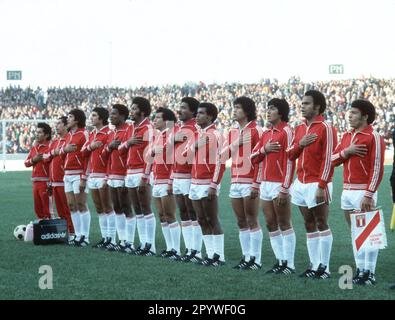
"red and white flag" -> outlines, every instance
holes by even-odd
[[[354,248],[358,251],[362,249],[384,249],[387,245],[387,241],[382,210],[376,210],[369,212],[355,212],[350,215],[351,219],[351,225],[352,239]]]

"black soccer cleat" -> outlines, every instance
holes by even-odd
[[[244,269],[242,268],[246,266],[248,262],[245,260],[245,256],[243,255],[240,261],[237,265],[232,268],[235,269]]]
[[[101,241],[100,241],[96,244],[91,247],[93,248],[102,248],[104,247],[106,243],[106,239],[104,238],[102,238]]]
[[[201,265],[206,266],[210,266],[212,262],[213,259],[209,258],[208,257],[207,255],[205,259],[200,259],[202,260],[198,263]]]
[[[258,270],[262,268],[262,266],[255,262],[255,259],[257,259],[253,256],[251,256],[249,261],[242,267],[239,269],[246,270]]]
[[[120,252],[122,251],[121,242],[122,241],[117,241],[119,242],[115,244],[111,242],[107,247],[107,250],[110,252]]]
[[[157,257],[164,258],[166,258],[168,255],[170,251],[164,250],[159,254],[158,253]]]
[[[219,255],[215,253],[213,256],[213,259],[211,260],[211,264],[209,264],[209,266],[218,267],[224,265],[225,265],[225,261],[221,261],[220,259],[220,255]]]
[[[355,275],[352,280],[352,283],[355,284],[361,284],[361,282],[360,278],[362,278],[363,274],[363,272],[358,268],[357,267]]]
[[[127,242],[125,242],[125,245],[123,249],[123,252],[131,255],[135,255],[136,253],[134,252],[136,252],[132,244]]]
[[[277,274],[281,269],[282,265],[281,265],[279,260],[277,260],[277,261],[272,268],[265,272],[267,274]]]
[[[68,240],[67,244],[71,246],[75,246],[77,242],[76,237],[75,235],[71,236],[70,236]]]
[[[312,270],[312,264],[310,264],[308,268],[309,269],[306,269],[303,273],[299,275],[299,277],[304,278],[314,278],[315,276],[316,271]]]
[[[174,249],[173,248],[170,252],[170,253],[167,258],[169,258],[169,260],[171,260],[176,261],[180,259],[180,255],[178,255],[177,251]]]
[[[198,254],[201,253],[196,250],[192,249],[191,252],[191,254],[187,257],[189,258],[183,261],[184,262],[191,262],[200,264],[202,262],[202,258],[199,257]]]
[[[89,246],[89,242],[83,234],[78,242],[77,241],[75,245],[79,247],[85,247]]]
[[[372,273],[368,270],[364,270],[363,274],[362,275],[361,282],[363,282],[363,286],[364,285],[374,285],[376,284],[376,280],[374,274]],[[358,284],[362,284],[362,283],[358,283]]]
[[[328,267],[320,263],[319,266],[316,271],[314,277],[316,279],[326,279],[330,278],[330,273],[326,271]]]
[[[185,262],[189,262],[189,251],[186,247],[184,254],[185,255],[180,256],[179,261]]]
[[[145,247],[144,248],[140,254],[142,256],[156,256],[155,251],[154,253],[151,249],[152,245],[150,243],[146,243]]]

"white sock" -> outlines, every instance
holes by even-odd
[[[104,213],[98,213],[99,220],[99,224],[102,238],[106,239],[108,231],[108,222],[107,215]]]
[[[248,229],[240,229],[239,232],[239,239],[243,256],[245,257],[245,261],[249,261],[250,257],[250,245],[251,241],[250,234],[250,230]]]
[[[224,234],[219,234],[215,235],[212,235],[213,239],[214,247],[214,253],[218,254],[220,256],[219,260],[221,261],[225,261],[224,248]]]
[[[283,242],[282,235],[280,230],[277,230],[273,232],[269,232],[269,236],[271,245],[276,258],[276,259],[280,261],[285,260],[283,256]]]
[[[91,219],[91,215],[89,210],[88,210],[84,212],[80,212],[81,226],[81,234],[85,236],[85,239],[88,243],[89,241],[90,227]]]
[[[111,241],[114,245],[116,242],[116,215],[114,211],[107,215],[108,225],[108,230],[107,237],[112,239],[111,240]]]
[[[262,245],[263,235],[262,231],[260,227],[257,228],[252,230],[250,230],[250,256],[256,257],[255,258],[255,263],[261,265],[261,259]]]
[[[116,227],[118,235],[119,240],[123,242],[124,241],[126,240],[126,217],[124,213],[120,214],[116,214]]]
[[[190,220],[186,221],[181,221],[182,233],[184,241],[185,247],[188,251],[190,254],[190,250],[192,249],[192,244],[193,240],[192,236],[193,230],[192,221]]]
[[[329,265],[331,252],[332,247],[333,239],[332,233],[330,229],[326,229],[328,230],[321,231],[320,234],[320,245],[321,259],[321,263],[326,266],[327,266],[326,271],[326,272],[330,273],[329,269]]]
[[[206,250],[206,255],[207,253],[208,258],[213,258],[214,250],[214,240],[213,235],[209,234],[210,235],[203,235],[203,239]]]
[[[199,221],[192,221],[193,234],[192,249],[196,250],[198,253],[197,255],[200,259],[201,257],[201,253],[203,241],[203,236],[202,232],[201,227],[198,222]]]
[[[166,251],[171,251],[172,247],[172,243],[171,238],[169,227],[167,222],[163,222],[165,223],[161,223],[162,230],[166,245]]]
[[[130,244],[131,244],[134,249],[134,243],[136,224],[136,218],[135,216],[131,218],[130,217],[126,218],[126,241]]]
[[[149,214],[144,216],[146,233],[146,243],[152,244],[151,245],[151,251],[155,253],[156,251],[155,242],[155,238],[156,220],[155,215],[152,213]]]
[[[171,235],[172,245],[172,249],[176,250],[178,255],[179,253],[180,255],[180,239],[181,233],[180,226],[178,222],[179,221],[172,222],[174,223],[169,224],[170,233]]]
[[[138,214],[137,216],[136,214],[137,222],[137,228],[139,236],[140,244],[143,249],[147,241],[146,240],[146,232],[144,215],[142,214]]]
[[[360,248],[359,253],[356,249],[353,244],[352,249],[353,247],[353,250],[354,258],[356,266],[359,270],[359,271],[363,271],[363,270],[365,267],[365,250]]]
[[[75,232],[76,240],[79,241],[81,236],[81,221],[79,212],[78,211],[76,212],[71,212],[71,216]]]
[[[295,233],[293,228],[284,231],[282,231],[283,241],[283,256],[286,261],[287,259],[287,266],[292,269],[295,269],[294,260],[296,242],[296,238]]]
[[[368,270],[372,273],[373,273],[374,275],[376,266],[379,250],[377,249],[375,250],[367,250],[365,254],[365,265],[364,270]]]
[[[319,233],[318,231],[310,233],[306,233],[307,247],[310,260],[312,264],[312,269],[316,271],[319,265],[321,259],[320,254],[320,240]]]

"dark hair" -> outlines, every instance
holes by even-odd
[[[198,105],[199,107],[199,101],[196,99],[192,97],[185,97],[183,98],[182,98],[181,102],[188,104],[189,110],[194,114],[192,115],[196,116]]]
[[[289,112],[290,110],[288,102],[284,99],[274,98],[270,100],[267,105],[276,107],[278,110],[278,112],[281,116],[281,120],[287,122],[289,121]]]
[[[251,99],[247,97],[243,96],[236,98],[233,103],[234,105],[239,104],[242,106],[242,109],[247,116],[248,121],[251,121],[256,119],[257,118],[256,111],[256,107],[255,102]]]
[[[309,90],[303,95],[306,96],[310,96],[314,99],[313,100],[314,105],[320,105],[319,114],[323,114],[326,108],[326,100],[324,95],[320,92],[316,90]]]
[[[212,122],[213,122],[217,119],[218,111],[217,107],[214,104],[210,103],[200,103],[198,107],[199,108],[205,108],[206,110],[207,115],[212,116]]]
[[[159,107],[156,112],[157,113],[162,113],[162,117],[164,121],[171,121],[176,122],[177,120],[177,119],[173,111],[167,108]]]
[[[85,114],[82,110],[78,109],[74,109],[67,113],[73,115],[75,119],[78,123],[77,126],[80,128],[84,128],[86,125],[86,118]]]
[[[57,119],[61,121],[62,121],[65,126],[67,126],[67,117],[66,116],[62,116]]]
[[[51,140],[51,127],[46,123],[41,122],[37,124],[37,128],[39,128],[43,129],[44,134],[48,134],[47,141]]]
[[[137,104],[140,111],[141,112],[143,112],[145,117],[148,117],[151,113],[151,106],[149,100],[143,97],[136,97],[132,99],[132,104]]]
[[[359,99],[356,100],[351,103],[351,108],[356,108],[360,110],[362,116],[368,115],[367,122],[369,124],[373,123],[375,119],[376,115],[375,108],[373,104],[367,100]]]
[[[116,104],[112,105],[112,108],[117,110],[119,114],[124,116],[124,120],[126,121],[128,119],[129,115],[129,111],[127,107],[125,105],[121,104]]]
[[[93,109],[92,112],[96,112],[101,120],[103,121],[103,125],[108,125],[108,123],[109,113],[107,109],[102,107],[97,107]]]

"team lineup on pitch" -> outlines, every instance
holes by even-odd
[[[82,110],[74,109],[56,123],[56,139],[51,140],[52,129],[45,123],[38,124],[35,144],[24,164],[33,167],[32,177],[35,211],[38,218],[44,220],[51,217],[49,198],[55,200],[58,216],[66,220],[70,236],[67,244],[78,247],[90,247],[91,216],[87,203],[89,189],[99,220],[101,239],[93,248],[141,256],[155,256],[183,263],[193,263],[209,267],[219,267],[226,264],[224,245],[224,233],[218,213],[218,197],[223,190],[221,184],[227,161],[231,163],[230,201],[239,230],[240,262],[231,268],[243,271],[260,270],[262,266],[262,248],[263,234],[259,220],[259,212],[263,213],[276,264],[264,273],[288,276],[296,273],[295,258],[296,238],[291,217],[291,203],[299,208],[304,221],[308,254],[305,271],[297,275],[301,278],[323,280],[332,278],[329,267],[333,238],[328,221],[329,205],[332,200],[332,178],[335,167],[343,164],[344,178],[341,208],[349,225],[354,212],[372,212],[377,206],[377,191],[383,176],[385,146],[383,140],[371,127],[375,117],[375,108],[368,100],[356,100],[352,103],[348,118],[351,129],[339,138],[337,132],[323,118],[327,101],[319,91],[311,90],[305,93],[302,102],[302,119],[295,129],[288,124],[289,105],[286,100],[274,98],[268,102],[267,129],[256,125],[256,108],[253,100],[243,96],[235,99],[233,106],[234,127],[226,133],[216,130],[215,123],[218,111],[215,105],[187,97],[181,99],[178,117],[168,108],[158,108],[150,122],[151,106],[147,98],[134,97],[130,111],[125,105],[116,104],[109,110],[97,106],[89,117],[94,128],[89,134],[86,130],[86,116]],[[356,250],[354,244],[355,274],[352,279],[353,285],[376,285],[376,266],[379,248],[360,245]],[[156,220],[158,216],[166,248],[158,253],[156,247]],[[185,251],[181,253],[181,234],[183,239]],[[157,217],[151,208],[154,201]],[[177,208],[180,214],[181,224],[177,218]],[[130,114],[132,124],[126,123]],[[206,255],[202,254],[203,243]]]

